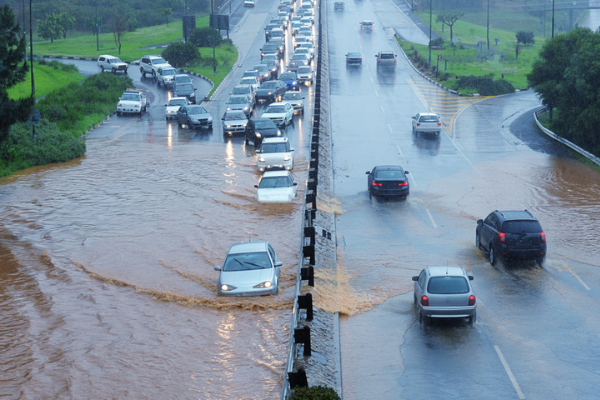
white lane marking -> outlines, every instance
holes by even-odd
[[[428,209],[426,209],[426,211],[434,228],[436,229],[438,228],[434,220],[432,215]]]
[[[495,350],[504,368],[516,391],[519,398],[520,399],[525,399],[525,397],[518,384],[508,364],[501,351],[497,345],[494,345]]]
[[[417,187],[418,186],[412,174],[408,174],[409,179],[412,181],[414,187]]]
[[[397,150],[401,157],[404,157],[400,147],[401,146],[397,145]]]
[[[391,124],[388,123],[388,126],[390,133],[393,133],[393,129],[391,125]]]
[[[587,291],[591,290],[586,284],[571,268],[567,267],[569,271],[584,287]]]
[[[376,97],[379,97],[378,91],[377,90],[373,91],[375,92]]]
[[[382,105],[380,105],[380,108],[383,114],[385,114],[385,111]]]

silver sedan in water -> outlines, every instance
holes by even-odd
[[[278,293],[279,276],[282,263],[277,257],[271,245],[266,241],[254,241],[233,244],[230,248],[222,267],[218,266],[214,269],[220,272],[217,285],[218,296],[243,296],[274,295]]]

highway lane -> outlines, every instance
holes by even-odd
[[[523,92],[504,98],[458,99],[421,78],[401,56],[393,71],[376,70],[374,55],[379,50],[398,49],[390,36],[391,11],[378,1],[347,1],[346,11],[335,13],[328,2],[331,94],[335,194],[339,205],[337,223],[338,261],[337,271],[336,284],[340,292],[337,304],[318,304],[328,309],[341,312],[342,383],[344,399],[451,398],[535,398],[594,397],[597,389],[597,371],[593,361],[600,351],[596,334],[600,320],[593,306],[598,298],[598,248],[593,244],[599,229],[596,222],[599,174],[554,150],[556,146],[532,132],[531,121],[520,118],[540,105],[533,92]],[[475,221],[494,209],[529,209],[539,218],[549,238],[549,255],[543,270],[532,265],[491,267],[486,256],[474,247]],[[411,277],[426,265],[461,265],[475,275],[474,285],[478,298],[478,322],[474,329],[457,322],[438,322],[425,329],[414,318]],[[375,164],[402,164],[410,173],[411,194],[407,201],[368,200],[365,172]],[[439,138],[411,134],[410,116],[427,109],[443,115],[445,130]],[[353,50],[362,51],[364,61],[361,69],[345,68],[344,53]],[[358,23],[362,18],[375,21],[373,33],[359,32]]]

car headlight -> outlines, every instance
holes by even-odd
[[[245,111],[249,109],[248,107],[244,107],[243,110]]]
[[[264,157],[259,157],[258,160],[260,162],[265,162],[266,161]]]
[[[260,138],[262,136],[260,132],[256,132],[256,134],[255,134],[257,138]]]
[[[195,97],[195,93],[191,93],[190,97]]]
[[[267,95],[271,95],[272,93],[273,92],[268,92]]]
[[[291,156],[290,155],[286,155],[283,160],[285,161],[289,161],[291,160]]]
[[[230,106],[229,107],[228,105],[227,110],[232,110]]]
[[[298,82],[297,81],[293,81],[292,84],[293,85],[297,85]]]
[[[267,282],[262,282],[259,284],[252,287],[254,288],[270,288],[272,287],[272,283],[269,281],[265,281]]]
[[[281,136],[281,132],[279,129],[277,132],[277,136]]]
[[[220,287],[222,291],[227,292],[225,291],[230,291],[236,289],[236,287],[231,285],[223,284],[222,283],[221,287]]]
[[[207,120],[208,122],[212,122],[213,120],[212,116],[209,116]]]

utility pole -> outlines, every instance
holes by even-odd
[[[212,37],[213,57],[213,73],[216,73],[216,62],[215,43],[215,32],[216,28],[214,26],[217,22],[214,20],[216,19],[214,13],[214,0],[211,0],[211,16],[210,20],[212,21]]]
[[[551,38],[554,38],[554,34],[555,20],[555,12],[554,14],[555,8],[555,2],[556,1],[552,0],[552,27]]]
[[[98,0],[96,0],[96,12],[95,21],[96,33],[96,37],[97,51],[99,51],[99,30],[98,11]]]
[[[31,77],[32,99],[35,99],[35,91],[34,76],[33,57],[33,53],[32,30],[32,0],[30,0],[29,8],[30,32],[30,63]],[[35,141],[36,137],[35,128],[35,124],[32,124],[32,130],[33,140]]]
[[[429,65],[431,65],[431,51],[432,29],[432,0],[430,0],[430,20],[429,39],[429,45],[428,43],[429,51]]]
[[[490,15],[490,0],[487,0],[487,48],[488,52],[490,50],[489,31],[490,23],[489,19]]]

